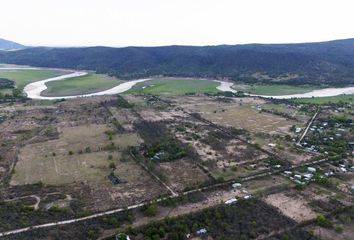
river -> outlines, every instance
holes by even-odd
[[[81,71],[77,71],[72,73],[71,73],[60,76],[39,81],[31,83],[25,86],[24,91],[27,95],[28,98],[35,99],[46,100],[67,99],[80,97],[84,97],[106,95],[110,95],[122,93],[127,91],[131,88],[138,83],[150,80],[149,78],[145,79],[141,79],[129,81],[120,84],[110,89],[94,93],[80,95],[66,96],[49,97],[45,96],[40,96],[42,92],[47,89],[46,83],[53,81],[58,81],[67,79],[75,77],[83,76],[89,73]],[[306,93],[299,94],[285,95],[264,95],[248,94],[251,96],[268,98],[281,99],[300,98],[323,97],[328,97],[341,95],[346,94],[354,94],[354,87],[346,87],[344,88],[327,88],[316,90],[311,91]],[[233,83],[231,82],[217,80],[213,80],[221,84],[215,88],[221,91],[229,91],[235,93],[238,91],[232,89]],[[6,70],[29,69],[41,69],[39,68],[18,68],[14,67],[2,68],[0,66],[0,70]]]

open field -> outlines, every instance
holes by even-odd
[[[71,183],[77,181],[99,181],[104,179],[109,173],[109,155],[112,155],[112,160],[116,161],[120,159],[120,154],[116,152],[111,153],[108,151],[100,150],[113,143],[115,147],[123,149],[129,146],[133,146],[139,144],[139,137],[135,134],[114,135],[111,142],[110,142],[104,132],[110,130],[104,125],[92,125],[88,126],[82,126],[78,127],[64,128],[58,140],[52,140],[28,145],[20,150],[19,161],[16,166],[11,185],[30,184],[41,182],[47,184],[57,185]]]
[[[350,206],[352,203],[352,199],[350,195],[347,195],[333,191],[326,187],[316,184],[312,183],[301,191],[293,189],[272,194],[265,197],[264,199],[267,203],[276,207],[285,215],[298,222],[300,222],[316,218],[320,214],[325,214],[329,213],[339,207],[346,206]]]
[[[316,217],[316,212],[309,206],[307,201],[301,196],[296,195],[292,196],[289,196],[288,194],[281,192],[283,193],[278,193],[270,195],[265,198],[265,201],[269,204],[274,206],[278,208],[283,214],[296,221],[299,222],[306,220],[312,219]]]
[[[201,162],[210,172],[215,179],[220,178],[227,179],[231,179],[260,171],[266,169],[260,166],[252,168],[247,166],[253,163],[259,162],[268,158],[267,155],[252,147],[242,142],[213,129],[199,123],[198,125],[192,125],[193,121],[169,127],[172,129],[179,129],[175,132],[175,136],[181,141],[193,147],[194,151],[197,152]]]
[[[55,81],[46,83],[47,89],[41,94],[44,96],[65,96],[78,95],[92,93],[106,90],[116,86],[124,82],[116,78],[101,74],[96,74],[90,73],[84,76],[72,78],[60,81]]]
[[[354,101],[354,95],[339,95],[341,96],[325,97],[307,98],[303,98],[295,99],[291,100],[296,103],[313,104],[326,104],[343,102],[346,103],[353,103]]]
[[[153,79],[136,85],[130,90],[126,93],[146,93],[158,95],[182,95],[190,93],[216,93],[219,91],[215,88],[220,84],[214,81],[206,80],[189,79],[177,78],[164,78],[162,79]]]
[[[31,69],[15,70],[1,70],[0,68],[0,78],[4,78],[9,79],[15,81],[15,84],[18,89],[22,91],[25,86],[29,83],[49,78],[54,77],[56,77],[65,74],[66,72],[59,70],[42,69],[36,70]]]
[[[264,103],[266,104],[262,104],[262,109],[266,111],[274,113],[274,114],[286,116],[290,118],[298,119],[301,122],[307,122],[310,118],[311,115],[307,114],[304,112],[300,110],[300,107],[296,107],[292,105],[283,104],[277,103],[279,104],[273,103]]]
[[[195,187],[204,182],[208,180],[207,174],[202,171],[197,165],[190,160],[183,160],[161,163],[159,165],[160,171],[167,177],[167,181],[173,190],[177,191],[181,191],[187,188],[191,188]]]
[[[235,84],[235,85],[231,87],[238,91],[242,91],[247,93],[261,95],[284,95],[297,94],[309,92],[313,90],[319,89],[321,87],[316,86],[312,86],[308,85],[298,86],[278,84],[255,84],[251,85],[239,84]]]
[[[233,99],[226,102],[221,100],[211,98],[205,99],[202,101],[196,99],[198,98],[188,97],[190,98],[180,99],[178,101],[180,105],[189,111],[199,113],[203,117],[217,124],[228,127],[233,127],[239,129],[244,129],[251,132],[260,132],[272,134],[289,134],[289,128],[293,125],[297,124],[298,122],[293,120],[287,119],[284,117],[260,111],[261,109],[261,105],[265,103],[261,100],[250,98]]]

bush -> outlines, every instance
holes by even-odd
[[[337,233],[342,233],[343,232],[343,228],[341,226],[337,226],[336,225],[335,230]]]
[[[132,108],[132,105],[121,96],[119,95],[116,97],[118,98],[117,101],[117,106],[121,108]]]
[[[156,216],[157,210],[157,203],[154,201],[148,205],[145,210],[145,213],[149,216],[151,217]]]
[[[111,162],[109,165],[109,167],[110,169],[115,170],[116,168],[116,167],[115,163]]]
[[[233,171],[238,171],[238,167],[236,166],[232,166],[231,169]]]
[[[316,224],[322,227],[327,228],[331,228],[332,226],[332,224],[329,219],[327,219],[324,215],[321,215],[317,216],[316,220]]]

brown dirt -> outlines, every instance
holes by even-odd
[[[289,217],[297,222],[301,222],[303,221],[312,219],[316,217],[317,215],[311,208],[308,204],[307,200],[303,198],[303,197],[299,195],[295,196],[289,196],[285,193],[281,192],[282,193],[278,193],[267,196],[264,200],[269,204],[274,206],[280,210],[283,214]]]

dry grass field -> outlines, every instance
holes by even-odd
[[[105,133],[109,128],[105,125],[88,125],[82,126],[63,128],[59,136],[59,139],[26,145],[20,150],[19,159],[11,183],[13,185],[31,184],[39,182],[56,185],[64,184],[73,182],[102,180],[109,174],[109,155],[112,155],[113,159],[119,159],[120,155],[119,152],[102,151],[108,145],[113,144],[120,149],[139,144],[141,139],[135,134],[127,134],[113,135],[111,142]]]
[[[159,167],[162,173],[164,173],[167,177],[167,181],[169,185],[173,190],[177,191],[181,191],[188,187],[188,188],[195,187],[209,179],[206,173],[205,173],[195,164],[190,160],[186,160],[182,159],[184,160],[180,160],[169,162],[159,163]]]
[[[205,118],[215,123],[223,126],[232,127],[239,129],[244,129],[251,132],[258,132],[272,134],[289,134],[289,128],[293,125],[297,123],[296,121],[287,119],[283,117],[273,114],[262,112],[259,110],[265,102],[261,100],[251,98],[233,99],[229,101],[221,101],[211,98],[201,99],[190,97],[183,100],[178,100],[182,107],[190,111],[200,113]]]
[[[270,195],[265,198],[265,201],[269,204],[274,206],[280,210],[283,214],[296,221],[299,222],[312,219],[316,217],[316,212],[308,205],[308,201],[304,198],[302,196],[298,195],[291,196],[283,192],[279,193],[278,193]]]

